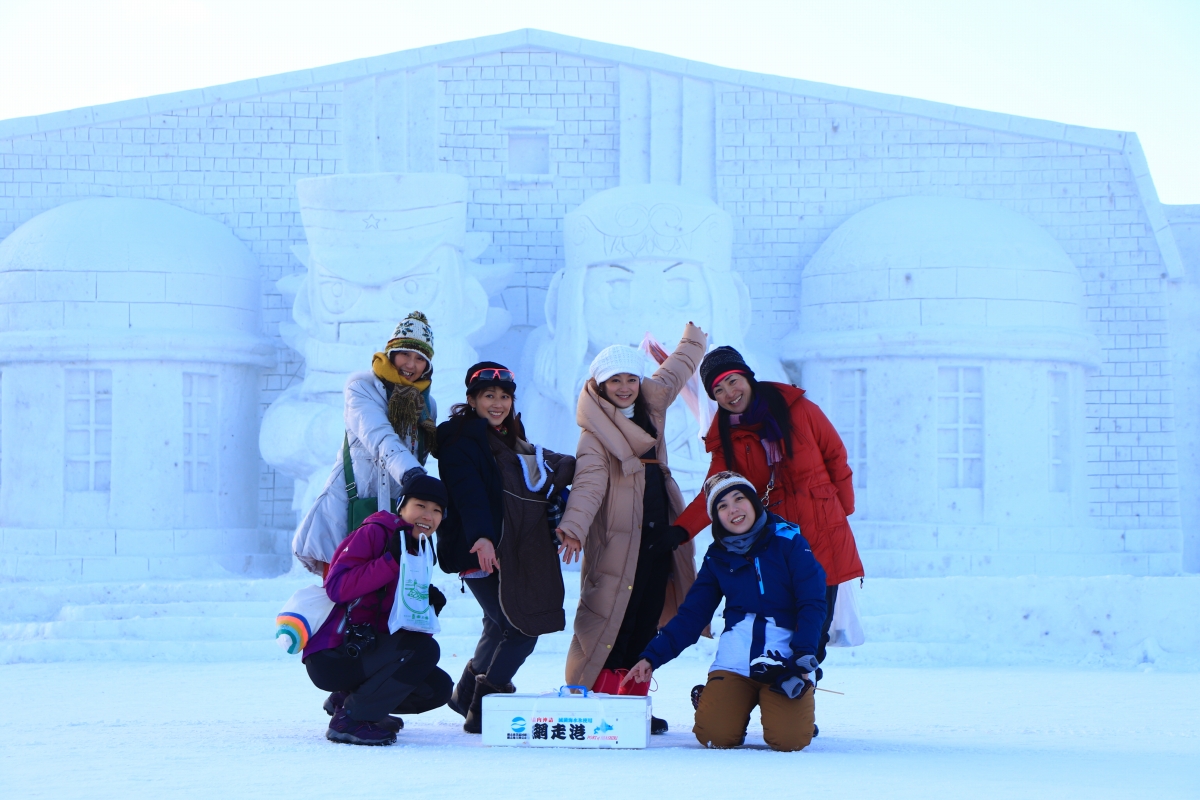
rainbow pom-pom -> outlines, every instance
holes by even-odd
[[[292,612],[279,614],[276,619],[276,639],[281,648],[285,648],[289,654],[296,654],[303,650],[307,645],[312,633],[309,623],[303,615]]]

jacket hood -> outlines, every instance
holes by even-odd
[[[595,435],[609,453],[620,461],[623,474],[629,475],[641,468],[640,455],[656,445],[658,441],[630,419],[626,418],[614,404],[600,396],[595,381],[589,379],[579,396],[576,419],[578,425]]]
[[[704,437],[706,452],[713,452],[720,447],[720,436],[718,424],[720,412],[719,408],[711,421],[710,427]],[[765,381],[759,383],[769,383],[778,388],[790,408],[800,401],[804,396],[805,390],[791,385]]]

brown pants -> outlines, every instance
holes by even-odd
[[[732,672],[717,670],[710,673],[696,712],[693,732],[701,744],[714,748],[731,748],[743,745],[751,712],[757,705],[760,709],[765,741],[774,751],[800,751],[812,741],[815,718],[814,691],[810,690],[803,697],[794,700],[771,690],[769,686]]]

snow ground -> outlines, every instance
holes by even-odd
[[[779,755],[763,748],[755,713],[747,749],[705,752],[692,737],[688,689],[704,679],[707,661],[687,654],[658,672],[655,708],[673,727],[647,751],[532,751],[486,747],[460,729],[461,719],[445,708],[409,719],[396,747],[370,748],[331,744],[324,739],[323,694],[310,685],[299,661],[198,664],[104,662],[0,665],[0,798],[260,797],[302,798],[363,796],[531,798],[610,795],[651,798],[786,798],[846,796],[899,798],[1006,798],[1200,798],[1200,675],[1192,673],[1034,669],[833,667],[823,684],[846,695],[818,694],[819,737],[805,752]],[[525,691],[547,690],[561,683],[562,655],[535,653],[515,681]],[[466,655],[445,653],[441,665],[457,678]]]

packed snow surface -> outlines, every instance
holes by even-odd
[[[0,665],[0,798],[250,797],[327,798],[396,796],[434,798],[746,798],[778,800],[809,797],[964,798],[1200,798],[1200,678],[1194,673],[1036,669],[833,667],[822,685],[846,694],[818,694],[819,737],[802,753],[784,754],[765,750],[755,712],[747,747],[734,751],[705,751],[694,740],[688,690],[704,680],[707,660],[687,654],[656,673],[655,713],[669,720],[671,731],[645,751],[556,751],[489,748],[460,730],[461,719],[448,709],[408,718],[396,746],[373,749],[325,741],[324,695],[309,683],[299,660],[232,663],[73,663]],[[563,656],[535,653],[514,681],[522,691],[543,691],[561,684]],[[467,655],[444,653],[441,665],[457,679]]]

